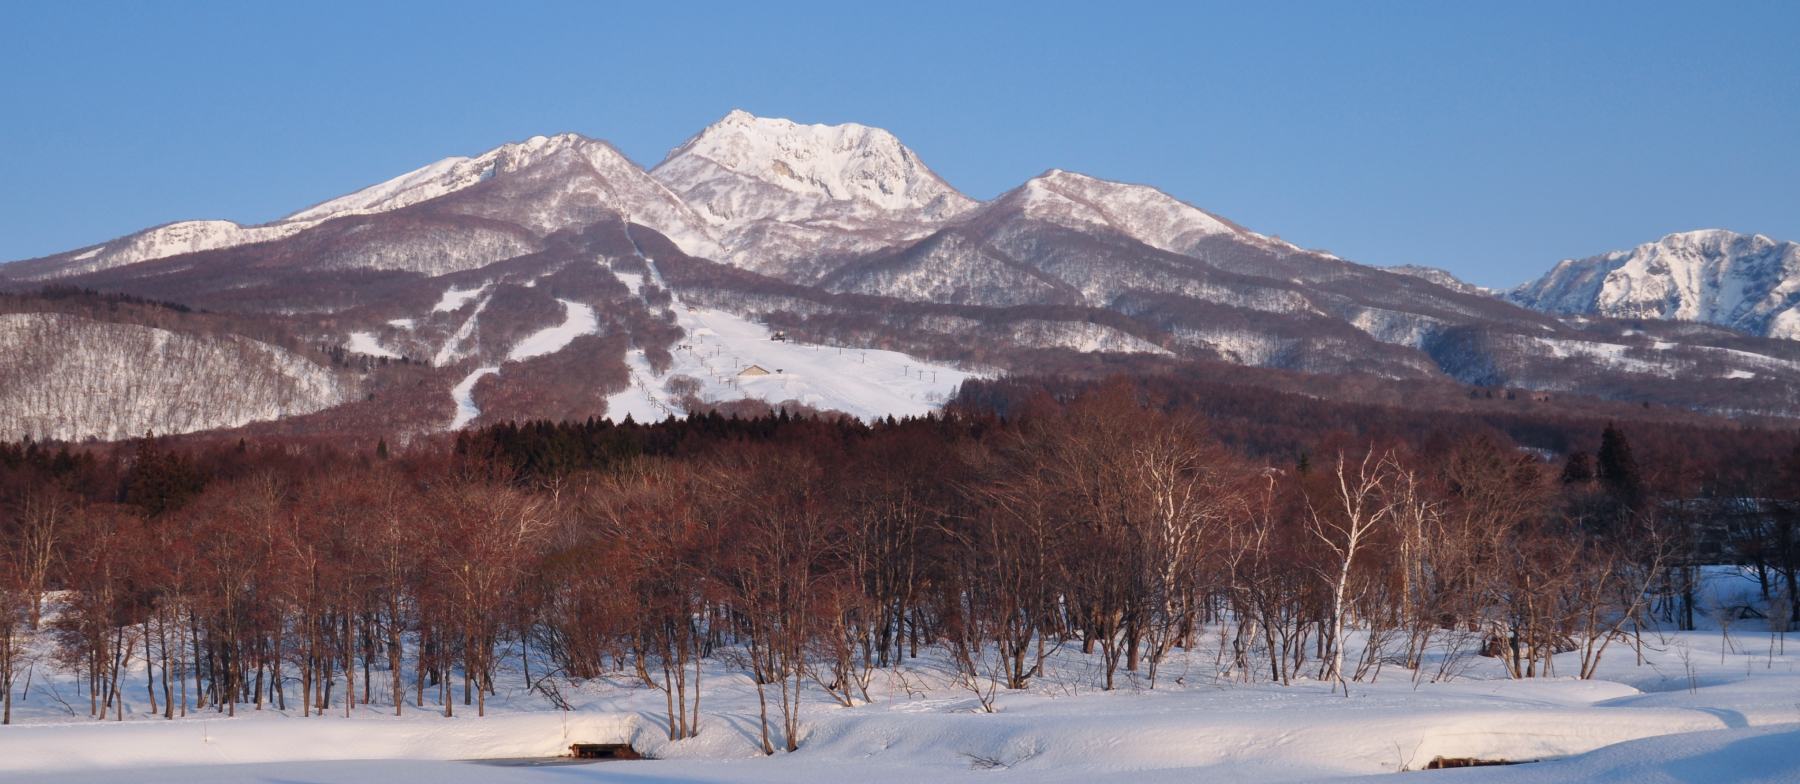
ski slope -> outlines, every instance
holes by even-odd
[[[381,346],[373,333],[367,332],[352,332],[349,340],[344,344],[344,348],[351,352],[380,357],[398,358],[402,355]]]
[[[675,305],[679,323],[688,336],[675,352],[672,366],[662,374],[654,373],[640,350],[626,357],[632,373],[632,387],[608,399],[607,416],[621,422],[628,414],[636,421],[654,421],[687,412],[665,386],[676,376],[686,376],[700,382],[699,399],[714,404],[751,397],[777,406],[791,400],[815,408],[841,411],[867,421],[888,416],[922,416],[935,410],[967,379],[976,375],[947,365],[929,362],[899,352],[810,345],[774,340],[766,327],[725,311]],[[769,371],[767,376],[739,375],[753,365]]]
[[[529,336],[509,351],[508,361],[517,361],[560,351],[578,336],[595,332],[598,328],[597,315],[591,306],[562,298],[566,319],[560,325],[543,329]]]

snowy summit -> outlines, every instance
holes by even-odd
[[[1511,302],[1547,312],[1714,323],[1769,337],[1800,339],[1800,244],[1722,230],[1707,230],[1672,234],[1629,251],[1615,251],[1578,260],[1563,260],[1544,276],[1504,295]]]
[[[856,124],[804,125],[783,119],[761,118],[736,110],[675,149],[649,174],[697,209],[714,229],[732,263],[754,270],[780,273],[797,257],[813,255],[822,240],[835,252],[867,250],[923,235],[945,221],[972,211],[979,203],[956,190],[925,166],[918,156],[887,131]]]

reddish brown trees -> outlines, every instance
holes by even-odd
[[[49,595],[59,665],[80,674],[93,715],[117,719],[141,701],[159,716],[269,706],[313,715],[410,700],[454,714],[453,682],[460,677],[464,704],[483,715],[504,663],[521,665],[530,689],[560,706],[567,682],[622,675],[663,693],[672,741],[701,731],[700,675],[709,660],[741,662],[764,698],[763,749],[799,746],[803,691],[860,706],[876,673],[935,647],[987,704],[1042,680],[1050,653],[1080,648],[1104,689],[1138,677],[1154,688],[1167,658],[1212,638],[1222,670],[1241,679],[1329,678],[1343,688],[1397,661],[1419,679],[1446,676],[1483,648],[1518,678],[1554,673],[1556,651],[1581,649],[1580,675],[1590,676],[1610,643],[1647,619],[1649,603],[1693,565],[1710,516],[1737,497],[1684,457],[1608,435],[1603,482],[1487,437],[1385,440],[1320,435],[1308,449],[1345,459],[1254,461],[1221,447],[1202,419],[1118,385],[1038,402],[1010,421],[978,414],[871,424],[784,415],[742,420],[713,415],[650,425],[592,422],[498,427],[450,442],[416,443],[382,461],[299,442],[183,451],[159,442],[92,449],[85,458],[31,447],[0,448],[0,623],[0,636],[28,634],[41,596]],[[1780,521],[1792,516],[1787,494],[1771,490],[1756,523],[1733,535],[1758,544],[1775,592],[1785,583]],[[181,467],[183,493],[152,493],[151,465]]]

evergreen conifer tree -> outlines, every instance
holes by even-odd
[[[1608,423],[1602,434],[1601,446],[1597,456],[1596,476],[1609,492],[1629,507],[1635,508],[1641,500],[1643,492],[1641,473],[1626,435],[1614,423]]]
[[[1589,455],[1583,451],[1575,451],[1568,456],[1561,478],[1562,484],[1577,484],[1587,482],[1594,478],[1592,463]]]

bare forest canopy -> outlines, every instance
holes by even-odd
[[[740,663],[765,695],[763,748],[797,744],[801,690],[819,690],[846,706],[865,699],[877,671],[930,647],[944,652],[988,708],[999,690],[1027,687],[1048,653],[1067,648],[1093,656],[1095,685],[1113,689],[1123,671],[1155,681],[1164,658],[1211,628],[1234,677],[1286,682],[1302,676],[1346,683],[1398,668],[1424,680],[1448,676],[1470,655],[1496,656],[1513,676],[1592,675],[1602,655],[1642,627],[1692,625],[1694,573],[1705,563],[1740,563],[1758,570],[1765,594],[1791,609],[1800,557],[1800,453],[1793,434],[1673,423],[1407,411],[1158,377],[1101,381],[1016,380],[971,384],[942,417],[875,422],[790,416],[506,424],[391,449],[384,438],[350,450],[321,441],[191,439],[63,447],[20,442],[0,450],[0,683],[9,699],[28,630],[44,627],[60,665],[81,674],[94,716],[120,715],[122,673],[147,666],[151,699],[165,716],[254,705],[346,714],[356,700],[393,710],[483,711],[502,659],[522,663],[530,686],[556,704],[559,683],[620,673],[666,695],[672,740],[695,733],[702,659]],[[1580,650],[1579,672],[1554,672],[1552,653]],[[387,694],[370,695],[371,669],[389,671]],[[1342,644],[1355,629],[1367,644]]]

